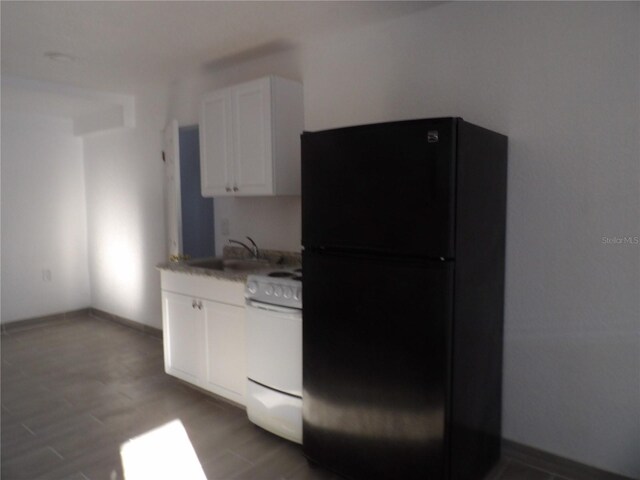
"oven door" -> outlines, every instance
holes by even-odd
[[[247,300],[246,313],[247,324],[246,328],[247,336],[247,375],[249,379],[261,385],[291,395],[302,397],[302,310],[277,306],[251,300]]]

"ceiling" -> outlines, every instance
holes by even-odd
[[[151,82],[167,84],[186,72],[192,72],[200,68],[222,68],[236,61],[294,46],[305,40],[413,13],[440,2],[324,2],[240,2],[236,1],[204,2],[177,1],[121,2],[104,1],[50,2],[4,1],[0,2],[1,16],[1,68],[3,76],[7,75],[111,92],[133,93]],[[47,52],[60,52],[74,57],[72,62],[56,62],[43,56]]]

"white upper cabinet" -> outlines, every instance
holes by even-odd
[[[228,196],[300,195],[300,138],[303,128],[303,102],[302,85],[298,82],[276,77],[267,77],[212,92],[203,97],[201,108],[200,141],[202,194],[206,197]]]
[[[234,145],[234,182],[232,188],[239,194],[249,195],[256,194],[272,194],[273,174],[272,169],[273,163],[271,126],[271,105],[270,82],[268,78],[240,85],[232,89],[232,101],[235,138]]]
[[[211,196],[220,192],[224,193],[232,184],[231,170],[233,169],[233,154],[232,150],[233,144],[231,114],[232,110],[231,99],[226,90],[210,93],[202,101],[200,125],[200,157],[202,190],[203,196]]]

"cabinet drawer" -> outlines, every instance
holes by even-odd
[[[240,306],[244,306],[244,282],[225,280],[216,278],[164,270],[161,273],[161,286],[162,290],[214,301],[222,303]]]

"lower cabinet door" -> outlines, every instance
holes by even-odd
[[[204,330],[203,311],[197,300],[192,297],[163,291],[162,295],[163,309],[163,328],[165,367],[166,372],[189,382],[198,384],[204,376],[205,367],[203,334]]]
[[[243,405],[245,405],[246,376],[245,321],[245,309],[241,307],[203,300],[206,352],[207,363],[205,388],[213,392]]]

